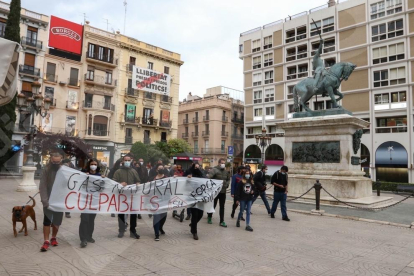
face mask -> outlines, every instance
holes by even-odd
[[[163,170],[159,169],[161,170],[158,170],[158,174],[163,174]]]
[[[124,164],[125,167],[130,167],[131,163],[130,161],[125,161]]]
[[[283,172],[282,171],[282,175],[285,175],[287,173]]]
[[[59,163],[57,164],[52,163],[51,166],[52,170],[56,171],[60,168],[60,164]]]
[[[93,172],[94,171],[97,169],[97,166],[95,165],[91,165],[90,168]]]
[[[224,169],[225,168],[225,164],[220,164],[221,169]]]
[[[143,162],[139,162],[141,166],[142,164],[143,166]]]
[[[269,171],[266,169],[265,172],[266,173]]]
[[[246,174],[245,177],[246,179],[250,179],[250,175],[248,174]]]

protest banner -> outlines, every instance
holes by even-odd
[[[62,167],[57,172],[49,200],[49,209],[60,212],[85,213],[112,213],[135,214],[156,214],[187,207],[194,207],[209,212],[214,212],[213,203],[215,197],[220,193],[223,181],[199,178],[172,177],[136,185],[137,184],[129,185],[124,187],[120,184],[110,179],[99,176],[89,175],[62,165]]]

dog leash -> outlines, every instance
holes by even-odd
[[[32,198],[35,198],[38,193],[39,195],[39,192],[37,192],[33,197],[29,199],[29,201],[25,204],[27,205],[31,200],[32,202]]]

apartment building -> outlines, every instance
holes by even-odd
[[[345,61],[354,63],[358,66],[348,81],[341,84],[340,91],[346,95],[340,104],[355,116],[370,122],[370,128],[365,130],[362,138],[361,167],[373,180],[409,182],[414,181],[413,162],[413,93],[412,88],[414,73],[414,0],[342,0],[337,3],[332,0],[327,4],[277,21],[240,34],[239,54],[243,62],[245,98],[245,120],[246,134],[244,138],[245,158],[247,162],[260,163],[261,149],[256,146],[255,134],[261,133],[263,128],[272,136],[271,144],[265,151],[265,164],[269,164],[272,172],[283,164],[284,156],[284,132],[278,128],[278,122],[289,120],[293,112],[293,86],[303,79],[312,75],[312,58],[319,45],[319,36],[313,20],[321,30],[324,41],[324,48],[322,56],[328,68],[337,62]],[[309,101],[309,107],[314,110],[331,108],[330,98],[318,97]]]
[[[46,49],[48,34],[49,16],[38,13],[22,8],[21,11],[20,30],[22,50],[19,57],[19,68],[18,91],[29,97],[33,96],[32,84],[35,82],[40,82],[43,75],[43,67]],[[17,114],[16,123],[12,139],[18,143],[22,143],[25,134],[30,131],[30,127],[33,121],[40,118],[32,118],[29,112],[16,110]],[[4,37],[6,24],[10,8],[8,3],[0,2],[0,37]],[[22,166],[25,155],[21,152],[17,154],[7,163],[13,166]]]
[[[231,92],[241,93],[243,92],[220,86],[209,88],[206,92],[203,97],[195,96],[190,92],[186,99],[179,103],[178,120],[180,124],[178,130],[178,137],[184,139],[190,144],[194,154],[202,156],[203,160],[202,163],[203,167],[211,166],[215,166],[220,158],[228,159],[228,146],[233,146],[234,150],[233,159],[237,164],[241,164],[241,159],[243,148],[243,142],[241,138],[244,130],[242,117],[243,115],[243,102],[230,97]]]
[[[139,141],[148,144],[160,141],[166,142],[170,139],[177,138],[178,122],[178,104],[180,73],[180,68],[183,63],[180,54],[143,42],[127,36],[119,35],[119,47],[120,51],[119,60],[119,92],[116,99],[116,115],[113,127],[115,132],[114,141],[116,148],[116,156],[120,157],[121,154],[128,153],[132,144]],[[144,85],[137,86],[138,82],[142,83],[146,77],[147,83]],[[157,80],[148,78],[150,76],[157,76],[162,79]]]

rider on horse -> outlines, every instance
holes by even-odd
[[[313,92],[316,93],[319,89],[319,82],[322,76],[324,75],[325,67],[324,60],[319,56],[321,55],[324,41],[321,37],[319,47],[315,54],[315,56],[313,58],[313,69],[315,72],[314,77],[315,81],[315,85],[313,89]],[[325,92],[324,91],[322,96],[326,96]]]

